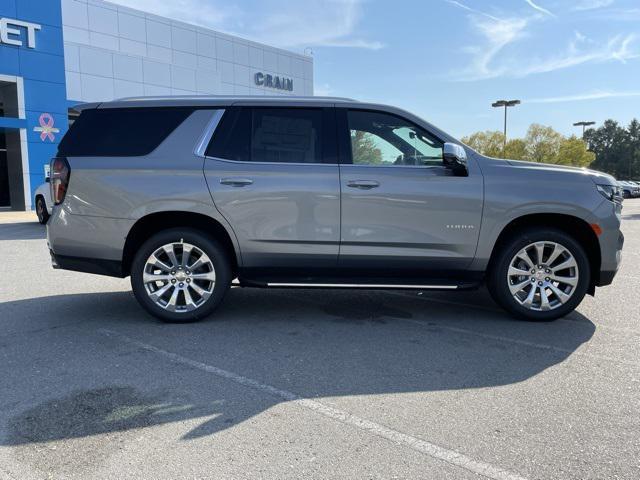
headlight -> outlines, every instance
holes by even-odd
[[[597,189],[604,197],[613,202],[620,202],[623,196],[623,191],[622,187],[612,185],[596,184]]]

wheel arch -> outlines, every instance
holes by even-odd
[[[166,229],[180,227],[194,228],[218,240],[229,255],[233,273],[237,273],[241,261],[240,256],[232,237],[233,233],[228,231],[223,224],[211,217],[203,214],[185,211],[163,211],[149,214],[137,220],[127,234],[123,250],[122,269],[124,276],[130,275],[131,264],[136,251],[152,235]]]
[[[488,271],[492,268],[498,252],[512,235],[526,228],[535,227],[552,227],[562,231],[575,239],[585,250],[590,267],[590,281],[588,293],[593,295],[595,291],[595,285],[599,274],[601,263],[601,255],[599,241],[594,231],[587,221],[572,215],[557,213],[525,214],[512,220],[504,226],[495,243],[489,260]]]

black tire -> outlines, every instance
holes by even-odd
[[[227,251],[213,238],[196,229],[186,228],[174,228],[159,232],[147,240],[136,252],[131,267],[131,283],[134,295],[143,308],[152,315],[165,322],[176,323],[187,323],[200,320],[211,314],[218,306],[229,288],[232,278],[232,271]],[[215,273],[215,281],[212,293],[202,304],[192,311],[169,311],[157,304],[149,297],[143,281],[143,277],[145,265],[151,254],[164,245],[172,243],[178,244],[182,241],[193,245],[204,252],[212,262]]]
[[[524,229],[514,234],[500,245],[487,276],[487,284],[489,291],[496,302],[503,308],[515,317],[532,321],[551,321],[569,314],[579,305],[586,293],[590,283],[590,264],[584,249],[573,237],[562,231],[554,228],[541,227]],[[551,310],[533,310],[523,306],[514,298],[509,289],[507,274],[511,260],[522,249],[532,243],[541,241],[554,242],[559,244],[566,248],[573,256],[578,266],[578,281],[567,302]],[[545,258],[549,257],[548,253]]]
[[[39,223],[43,225],[47,223],[49,216],[47,209],[46,202],[42,196],[38,196],[36,199],[36,212],[38,219]]]

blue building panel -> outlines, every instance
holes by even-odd
[[[22,159],[23,173],[29,172],[31,192],[24,192],[26,205],[30,205],[32,192],[44,181],[44,167],[56,153],[58,144],[68,128],[68,106],[66,90],[61,5],[60,0],[0,0],[0,16],[13,20],[38,24],[42,28],[34,30],[35,36],[30,46],[28,39],[28,28],[18,27],[21,33],[11,38],[21,40],[22,46],[0,43],[0,74],[20,77],[23,87],[23,91],[25,119],[3,117],[0,121],[0,127],[7,129],[24,129],[27,142],[27,151],[28,159]]]
[[[4,17],[15,18],[17,17],[17,13],[16,0],[2,0],[0,3],[0,17]]]
[[[66,116],[68,112],[67,103],[59,100],[66,97],[66,85],[62,83],[45,82],[37,80],[25,80],[25,102],[27,111],[41,112],[45,112],[53,114],[61,114]]]
[[[64,57],[62,52],[58,55],[47,53],[42,53],[32,50],[30,51],[20,50],[20,75],[26,79],[46,81],[65,84]]]
[[[62,27],[43,24],[41,24],[42,28],[36,33],[36,50],[28,49],[21,49],[22,52],[28,52],[47,53],[57,55],[63,54],[64,50],[63,41],[63,32]]]
[[[16,11],[13,13],[21,20],[47,25],[60,27],[62,26],[61,3],[59,0],[16,0]],[[2,0],[3,3],[7,0]]]
[[[30,162],[30,170],[29,175],[30,179],[31,195],[44,181],[44,166],[50,162],[51,158],[55,157],[57,150],[57,144],[47,144],[40,142],[28,142],[27,147],[29,151],[30,159],[32,156],[40,160],[36,162]]]
[[[0,45],[0,74],[9,75],[19,75],[20,70],[19,53],[18,49]]]
[[[8,117],[0,117],[0,129],[18,129],[27,127],[27,120],[23,119]]]

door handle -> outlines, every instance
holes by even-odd
[[[353,180],[347,182],[347,186],[353,188],[364,189],[366,190],[379,187],[380,183],[376,181],[372,180]]]
[[[227,185],[235,187],[242,187],[247,186],[253,184],[253,180],[246,178],[224,178],[220,179],[220,184]]]

